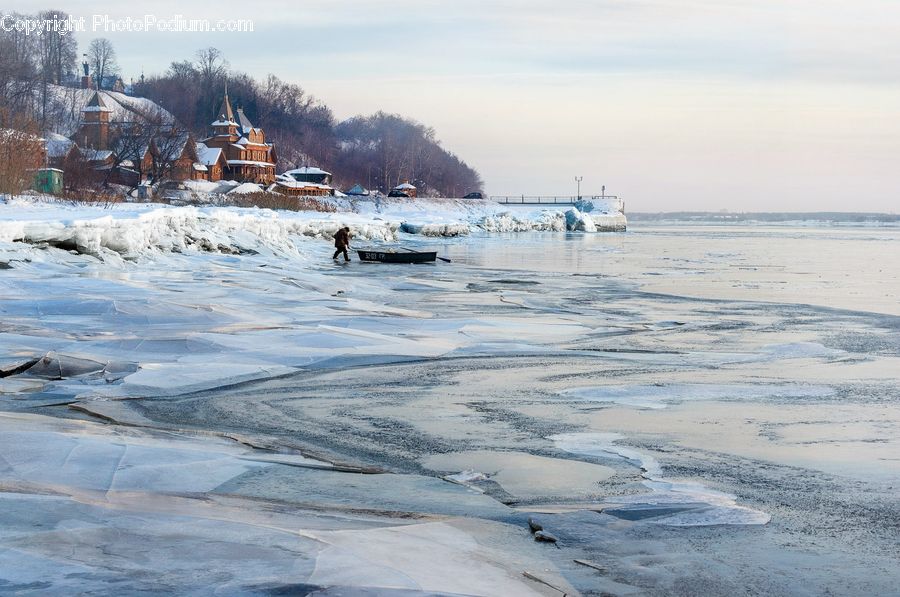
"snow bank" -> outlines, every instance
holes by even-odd
[[[233,193],[236,194],[247,194],[263,192],[262,186],[254,183],[243,183],[229,191],[229,194]]]
[[[566,222],[563,212],[548,211],[540,212],[536,217],[530,218],[517,215],[511,212],[504,212],[493,215],[484,216],[476,225],[487,232],[516,232],[539,231],[567,231]]]
[[[134,258],[149,251],[182,252],[191,250],[218,251],[228,253],[279,252],[296,253],[295,237],[329,238],[343,225],[352,225],[356,239],[383,241],[396,240],[398,226],[384,221],[374,221],[349,214],[325,214],[318,212],[284,212],[255,208],[177,207],[125,204],[104,208],[71,206],[15,199],[0,205],[0,242],[22,242],[55,246],[103,258],[115,254],[127,258]]]
[[[479,229],[488,232],[569,231],[597,232],[624,231],[627,223],[621,200],[593,201],[591,206],[583,202],[582,208],[591,210],[589,214],[569,205],[549,206],[517,206],[503,205],[487,200],[437,199],[432,198],[412,199],[376,197],[352,201],[350,208],[359,213],[375,215],[397,222],[403,232],[428,236],[461,236]]]
[[[468,235],[470,231],[470,226],[466,223],[460,222],[441,224],[417,224],[406,222],[400,224],[400,231],[406,233],[434,237],[453,237],[457,236]]]
[[[297,252],[294,242],[297,237],[330,238],[341,226],[350,225],[357,240],[396,241],[398,232],[434,237],[457,237],[478,230],[489,232],[572,231],[594,232],[625,229],[625,216],[620,213],[586,214],[575,208],[559,209],[514,209],[487,201],[469,201],[446,199],[353,201],[341,207],[354,210],[335,213],[276,211],[266,209],[206,206],[145,204],[117,204],[105,207],[81,206],[21,197],[0,204],[0,242],[20,241],[32,244],[45,244],[94,256],[134,258],[147,251],[180,252],[195,250],[235,253],[266,252]],[[184,193],[207,195],[213,183],[191,182]],[[247,183],[233,187],[230,193],[260,192],[258,185]]]

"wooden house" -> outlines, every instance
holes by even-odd
[[[49,167],[59,169],[64,171],[74,166],[75,162],[79,159],[79,153],[77,144],[70,139],[62,135],[55,133],[50,133],[46,138],[46,142],[47,162]]]
[[[331,186],[314,183],[296,181],[286,177],[280,176],[270,188],[270,190],[289,196],[301,197],[330,196],[334,194],[334,190]]]
[[[323,185],[330,185],[332,181],[332,174],[317,167],[306,166],[284,172],[283,175],[291,178],[299,182],[305,182]]]
[[[224,155],[225,164],[222,179],[268,184],[275,182],[275,170],[277,159],[273,145],[266,142],[264,131],[260,128],[254,127],[242,110],[233,111],[226,89],[222,104],[217,119],[211,123],[212,135],[201,142],[208,148],[221,150]]]
[[[222,180],[226,170],[227,166],[225,155],[221,148],[213,147],[208,147],[205,143],[199,142],[195,144],[198,157],[198,162],[194,165],[197,170],[204,173],[203,179],[208,181],[215,182]]]
[[[407,181],[403,183],[394,187],[390,194],[393,196],[404,196],[413,198],[417,197],[417,188],[413,185]]]

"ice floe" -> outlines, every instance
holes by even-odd
[[[608,467],[571,460],[551,458],[518,452],[472,451],[432,455],[423,460],[423,464],[433,470],[441,471],[464,468],[469,471],[449,476],[453,480],[466,484],[481,480],[475,470],[484,471],[483,476],[499,485],[518,500],[539,499],[563,496],[587,498],[595,496],[599,493],[599,483],[614,475],[614,470]]]
[[[652,492],[645,494],[606,497],[605,502],[615,505],[605,507],[603,512],[629,520],[645,520],[649,522],[671,526],[750,525],[767,524],[771,518],[769,514],[738,504],[736,496],[711,489],[699,483],[669,481],[664,478],[662,468],[657,460],[645,453],[619,444],[623,436],[612,433],[569,433],[548,437],[558,449],[574,454],[598,458],[621,458],[639,467],[642,471],[643,483]]]

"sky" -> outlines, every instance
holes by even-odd
[[[81,49],[100,35],[113,41],[125,78],[163,72],[170,62],[192,57],[197,49],[213,45],[223,51],[233,68],[262,78],[271,73],[302,86],[331,107],[339,119],[380,110],[399,113],[434,127],[443,145],[480,171],[490,195],[575,195],[578,175],[584,196],[605,192],[622,196],[629,211],[721,210],[740,211],[896,211],[900,184],[900,3],[895,0],[454,0],[422,0],[180,1],[58,0],[51,6],[91,20],[93,14],[126,17],[246,18],[254,21],[253,33],[89,32],[77,34]],[[37,11],[36,0],[0,0],[0,11]]]

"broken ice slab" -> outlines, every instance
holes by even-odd
[[[55,419],[36,415],[0,413],[0,453],[4,459],[4,478],[40,487],[67,487],[97,491],[197,492],[210,491],[221,484],[250,470],[271,465],[264,457],[269,456],[228,440],[209,438],[199,439],[177,434],[112,428],[87,422]],[[306,462],[324,467],[330,464],[294,455],[281,455],[282,462],[301,463]]]
[[[108,363],[54,352],[50,352],[39,359],[23,373],[31,376],[51,380],[59,380],[79,376],[100,373],[105,371]]]
[[[366,474],[280,467],[270,467],[265,469],[255,469],[234,477],[216,488],[216,493],[261,499],[270,499],[302,506],[324,507],[337,510],[405,513],[406,514],[465,516],[503,520],[511,518],[513,511],[493,499],[459,485],[433,477],[408,474]]]
[[[45,383],[43,380],[19,378],[0,378],[0,394],[28,394],[39,391],[44,387]]]
[[[711,489],[700,483],[667,480],[663,478],[663,469],[657,460],[644,452],[621,445],[622,435],[609,433],[569,433],[549,437],[559,449],[578,455],[603,458],[616,457],[629,461],[641,468],[644,483],[651,493],[619,496],[608,496],[605,500],[614,506],[605,508],[603,512],[630,520],[644,520],[670,526],[755,525],[767,524],[771,518],[769,514],[738,504],[736,496]]]
[[[37,363],[39,359],[36,357],[24,357],[0,356],[0,378],[8,377],[22,373]]]
[[[217,592],[232,595],[257,594],[262,586],[277,591],[300,587],[315,590],[339,586],[349,595],[397,594],[399,588],[412,594],[543,595],[542,591],[521,578],[521,567],[539,570],[556,585],[571,589],[539,552],[529,547],[521,528],[493,521],[383,515],[377,495],[388,501],[395,492],[397,506],[407,513],[414,502],[426,506],[444,503],[448,509],[502,516],[510,511],[494,501],[438,479],[398,475],[356,475],[299,468],[250,460],[261,453],[239,444],[211,437],[197,437],[23,414],[0,414],[0,452],[3,456],[4,488],[0,495],[0,588],[20,594],[77,594],[115,585],[116,594]],[[329,494],[355,503],[328,513]],[[247,474],[266,470],[280,473],[268,476]],[[314,510],[301,509],[307,500]]]
[[[421,462],[433,471],[458,471],[467,469],[481,472],[518,500],[528,500],[543,499],[563,496],[574,499],[585,499],[597,496],[600,490],[598,483],[613,476],[615,471],[609,467],[572,460],[544,457],[521,452],[472,451],[431,455]]]
[[[288,367],[272,363],[260,362],[255,363],[253,359],[247,358],[238,362],[226,356],[214,358],[196,356],[182,358],[176,363],[144,363],[137,372],[127,377],[124,383],[120,386],[94,390],[94,393],[107,396],[130,396],[137,395],[168,396],[203,390],[250,381],[286,375],[298,370],[293,367]]]

